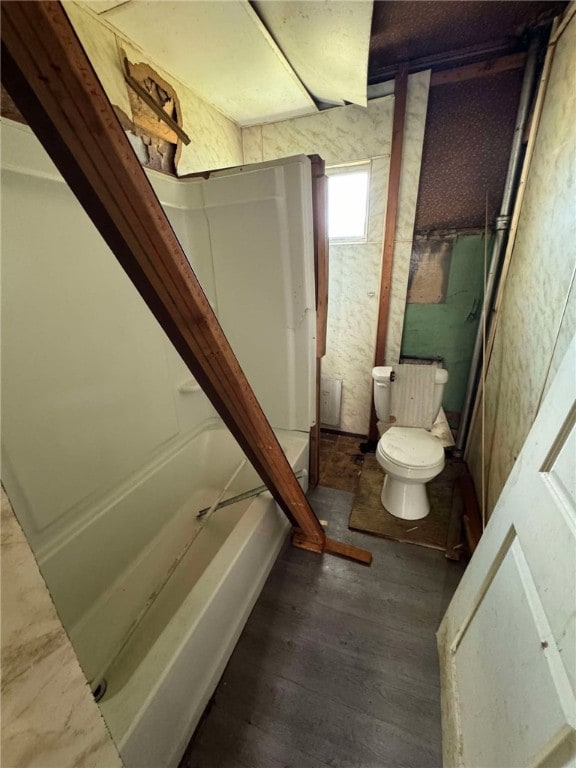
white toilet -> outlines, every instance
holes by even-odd
[[[439,474],[445,466],[444,449],[440,440],[423,427],[394,425],[388,428],[379,440],[376,452],[377,461],[386,473],[381,494],[381,501],[386,510],[396,517],[408,520],[417,520],[426,517],[430,510],[425,485]],[[391,388],[394,377],[392,367],[375,367],[372,372],[374,383],[374,398],[376,412],[379,422],[390,423]],[[448,379],[448,372],[441,368],[435,368],[433,376],[433,421],[440,411],[444,387]]]

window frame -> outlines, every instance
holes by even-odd
[[[371,160],[356,161],[357,162],[327,166],[325,172],[328,177],[327,226],[329,243],[338,244],[347,244],[364,243],[368,241],[369,216],[370,208],[370,190],[371,184],[372,164]],[[366,202],[364,214],[364,231],[362,235],[349,235],[334,237],[330,237],[330,192],[329,194],[330,177],[339,175],[350,174],[360,172],[366,172],[367,176],[366,185]]]

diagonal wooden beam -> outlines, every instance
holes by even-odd
[[[296,530],[296,544],[317,551],[326,551],[326,535],[309,504],[225,336],[92,67],[60,2],[2,2],[1,27],[2,55],[2,82],[132,281]],[[358,550],[358,559],[365,561],[366,553]]]

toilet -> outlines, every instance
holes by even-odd
[[[376,452],[377,461],[386,474],[382,488],[381,499],[383,505],[390,514],[406,520],[418,520],[428,516],[430,509],[425,485],[439,474],[445,466],[444,448],[440,440],[424,427],[412,426],[403,426],[396,423],[385,431],[379,441]],[[381,366],[373,369],[375,407],[378,420],[386,425],[391,421],[390,406],[394,375],[393,367]],[[441,368],[435,368],[433,375],[432,422],[441,410],[444,387],[448,379],[448,372]]]

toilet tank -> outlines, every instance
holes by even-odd
[[[434,393],[434,403],[435,413],[434,420],[436,419],[440,411],[442,404],[445,385],[448,380],[448,371],[442,368],[436,368],[435,374]]]
[[[374,399],[375,409],[378,421],[387,422],[390,420],[390,393],[392,366],[380,366],[372,369],[372,376],[374,384]]]

